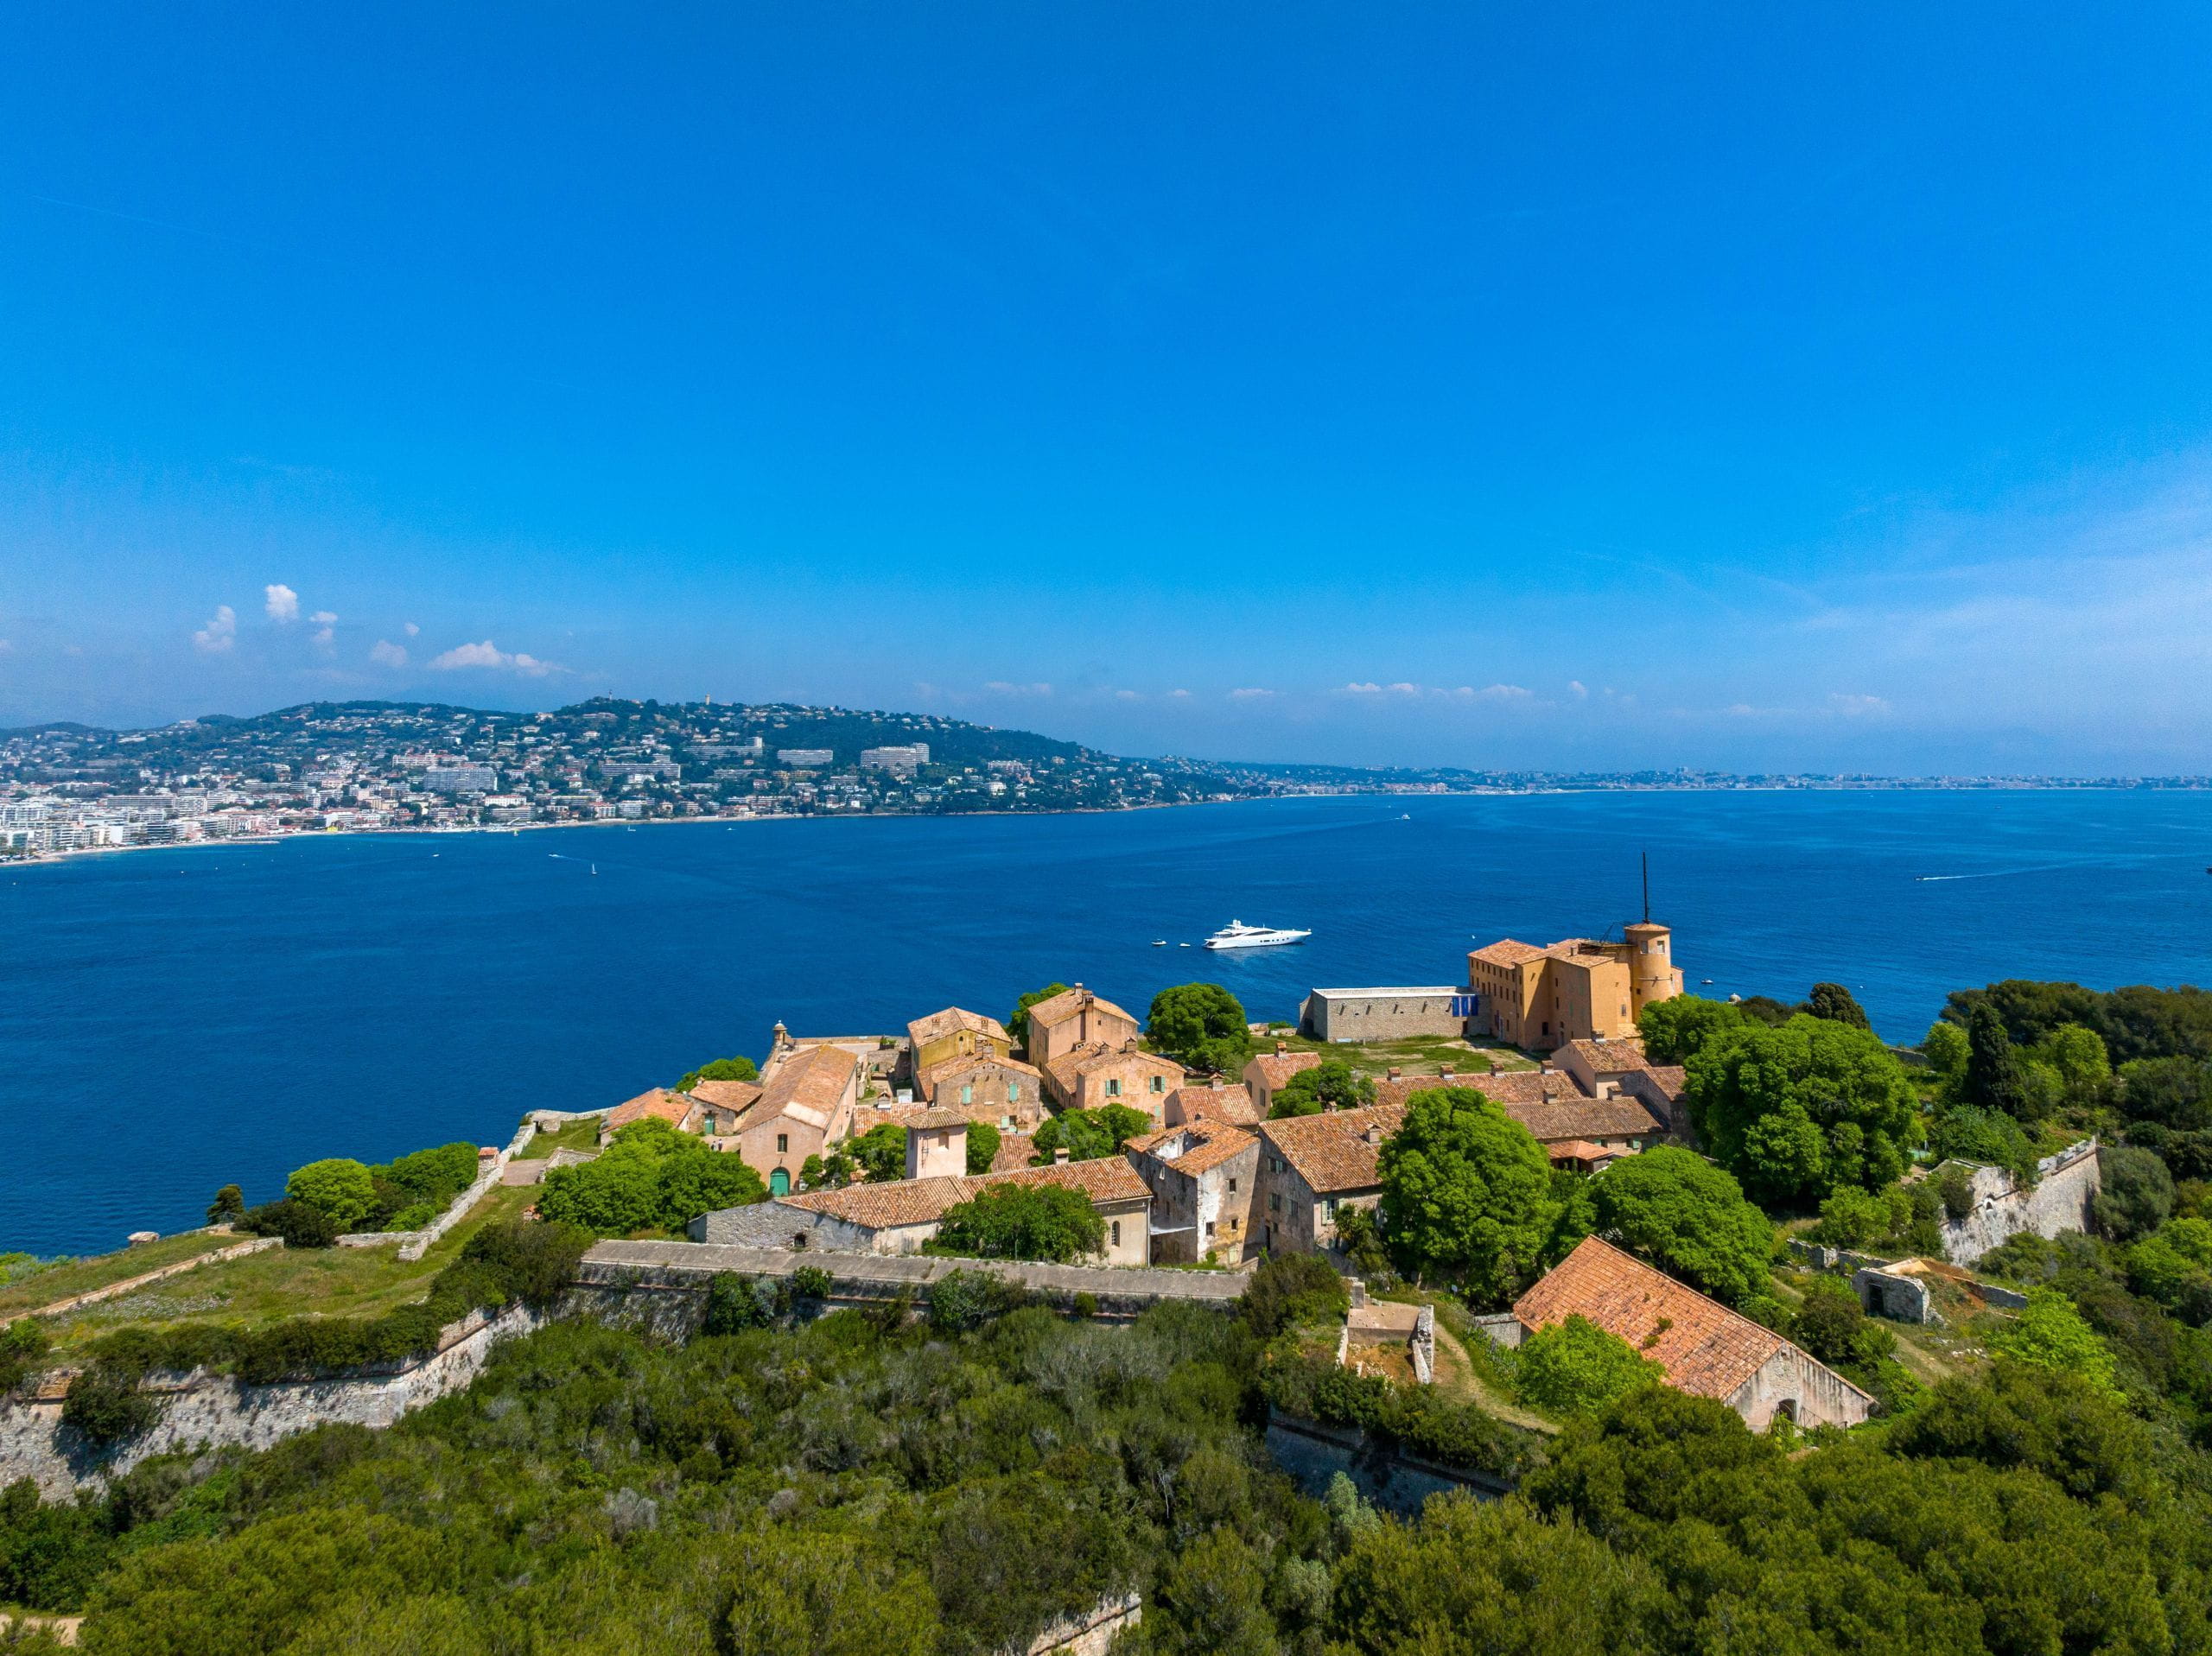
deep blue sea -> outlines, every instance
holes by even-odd
[[[300,837],[260,846],[133,852],[0,872],[0,1246],[47,1253],[112,1248],[130,1229],[188,1227],[222,1183],[269,1200],[290,1167],[326,1154],[376,1159],[454,1138],[503,1142],[525,1109],[608,1104],[719,1055],[761,1055],[777,1018],[802,1034],[887,1031],[949,1002],[1003,1016],[1020,991],[1054,980],[1086,982],[1141,1014],[1156,988],[1202,975],[1229,983],[1255,1016],[1292,1018],[1310,986],[1458,983],[1474,942],[1597,934],[1636,917],[1638,852],[1649,851],[1654,915],[1675,927],[1677,961],[1709,992],[1799,996],[1819,977],[1850,984],[1887,1037],[1916,1039],[1952,988],[2009,975],[2071,978],[2097,986],[2212,980],[2212,793],[1678,793],[1287,801],[1110,815],[605,827],[495,835]],[[1313,930],[1306,946],[1230,956],[1180,948],[1232,919]]]

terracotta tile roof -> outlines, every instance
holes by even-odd
[[[1601,1145],[1579,1139],[1569,1139],[1546,1145],[1548,1158],[1554,1162],[1569,1159],[1588,1160],[1611,1154]]]
[[[1109,1157],[1093,1160],[993,1172],[981,1177],[956,1176],[867,1183],[778,1199],[788,1205],[825,1214],[874,1230],[936,1223],[953,1207],[998,1185],[1059,1186],[1078,1190],[1096,1205],[1150,1201],[1149,1188],[1122,1157]]]
[[[1001,1132],[1000,1145],[988,1171],[993,1174],[1022,1170],[1028,1166],[1035,1154],[1033,1135]]]
[[[1368,1128],[1378,1128],[1380,1139],[1387,1139],[1402,1123],[1404,1111],[1396,1106],[1379,1105],[1358,1109],[1267,1121],[1258,1131],[1316,1195],[1373,1189],[1379,1184],[1379,1144],[1367,1141]]]
[[[1659,1136],[1662,1129],[1646,1107],[1633,1098],[1624,1094],[1608,1099],[1592,1099],[1574,1095],[1540,1105],[1503,1105],[1506,1114],[1522,1124],[1541,1143],[1549,1144],[1573,1139],[1597,1139]]]
[[[1511,968],[1543,956],[1548,953],[1546,949],[1508,938],[1471,951],[1471,958],[1499,967]]]
[[[709,1080],[698,1082],[692,1088],[690,1095],[696,1100],[720,1108],[741,1111],[748,1107],[760,1097],[764,1089],[759,1083],[737,1080]]]
[[[908,1023],[907,1031],[917,1050],[925,1043],[964,1030],[1002,1042],[1011,1040],[1007,1031],[998,1020],[957,1007],[949,1007]]]
[[[1557,1071],[1507,1070],[1468,1077],[1463,1083],[1505,1106],[1521,1107],[1538,1106],[1558,1100],[1586,1098],[1572,1076]]]
[[[1262,1084],[1270,1091],[1278,1089],[1299,1072],[1322,1063],[1322,1055],[1317,1052],[1301,1051],[1280,1054],[1268,1053],[1255,1056],[1249,1061],[1244,1072],[1249,1078],[1255,1072]]]
[[[1248,1126],[1255,1125],[1260,1118],[1249,1086],[1240,1082],[1213,1087],[1186,1085],[1170,1092],[1165,1103],[1167,1114],[1180,1114],[1185,1120],[1217,1121]]]
[[[1140,1022],[1122,1008],[1085,988],[1073,988],[1034,1005],[1028,1010],[1031,1025],[1055,1025],[1075,1016],[1087,1006],[1093,1010],[1136,1024]]]
[[[1220,1123],[1200,1126],[1186,1125],[1165,1129],[1129,1140],[1126,1149],[1194,1176],[1211,1170],[1254,1147],[1259,1141],[1257,1134],[1242,1128]]]
[[[679,1126],[694,1108],[690,1098],[667,1089],[653,1088],[630,1100],[611,1111],[604,1120],[601,1133],[610,1133],[652,1116]]]
[[[900,1125],[905,1127],[928,1129],[959,1126],[963,1128],[972,1125],[972,1118],[967,1112],[957,1109],[929,1108],[900,1112],[898,1117]]]
[[[1679,1065],[1646,1065],[1645,1075],[1670,1101],[1679,1097],[1686,1084],[1686,1068]]]
[[[1792,1348],[1789,1341],[1595,1238],[1586,1239],[1512,1307],[1516,1318],[1532,1331],[1579,1315],[1625,1341],[1665,1368],[1669,1383],[1687,1393],[1725,1399],[1732,1395],[1776,1355]]]
[[[1181,1066],[1164,1057],[1141,1050],[1134,1043],[1122,1044],[1087,1042],[1077,1044],[1051,1060],[1046,1068],[1059,1093],[1071,1098],[1077,1091],[1077,1083],[1082,1075],[1126,1061],[1135,1061],[1138,1067],[1171,1075],[1178,1086],[1185,1074]]]
[[[799,1048],[777,1067],[744,1124],[748,1126],[785,1114],[820,1129],[829,1128],[838,1102],[855,1079],[860,1064],[852,1052],[840,1046],[825,1045]]]
[[[1584,1060],[1594,1072],[1603,1075],[1647,1069],[1649,1066],[1640,1039],[1577,1039],[1567,1044],[1569,1050]]]
[[[1491,1071],[1478,1069],[1446,1076],[1438,1074],[1375,1078],[1375,1103],[1403,1107],[1414,1093],[1450,1088],[1473,1088],[1476,1076],[1488,1076]]]

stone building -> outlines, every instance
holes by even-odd
[[[1195,1263],[1210,1257],[1231,1267],[1243,1262],[1251,1234],[1251,1211],[1256,1191],[1261,1140],[1255,1133],[1224,1124],[1205,1123],[1169,1127],[1128,1142],[1126,1157],[1152,1192],[1151,1257],[1154,1263]]]
[[[1284,1043],[1277,1041],[1273,1053],[1256,1055],[1248,1062],[1241,1075],[1250,1092],[1257,1115],[1265,1120],[1272,1108],[1274,1095],[1297,1074],[1323,1062],[1321,1054],[1308,1051],[1289,1052]]]
[[[1460,1036],[1471,1010],[1473,998],[1467,991],[1447,985],[1438,987],[1312,988],[1301,1006],[1300,1031],[1313,1038],[1334,1044],[1376,1041],[1420,1036]]]
[[[840,1045],[779,1046],[763,1075],[761,1095],[737,1122],[734,1136],[736,1152],[761,1175],[772,1196],[783,1196],[793,1189],[806,1159],[849,1135],[854,1111],[858,1102],[861,1069],[853,1052]]]
[[[1372,1209],[1382,1195],[1379,1161],[1381,1145],[1402,1125],[1404,1111],[1400,1106],[1380,1104],[1370,1107],[1265,1121],[1257,1129],[1262,1139],[1258,1178],[1259,1202],[1251,1223],[1259,1232],[1259,1246],[1270,1253],[1318,1251],[1335,1245],[1338,1214],[1345,1205]]]
[[[661,1120],[680,1131],[698,1133],[702,1113],[690,1096],[667,1088],[652,1088],[616,1107],[601,1118],[596,1141],[603,1147],[622,1129],[648,1119]]]
[[[906,1132],[905,1177],[909,1180],[944,1177],[964,1177],[968,1173],[967,1148],[969,1118],[957,1111],[931,1109],[906,1114],[901,1121]]]
[[[1515,1304],[1512,1317],[1523,1336],[1579,1315],[1662,1365],[1669,1384],[1685,1393],[1717,1399],[1736,1411],[1754,1431],[1764,1430],[1778,1417],[1802,1425],[1857,1424],[1867,1418],[1875,1399],[1780,1336],[1596,1238],[1588,1238]]]
[[[1028,1062],[1049,1074],[1053,1059],[1080,1045],[1118,1047],[1136,1042],[1141,1033],[1139,1022],[1127,1012],[1078,985],[1029,1008],[1026,1053]]]
[[[986,1054],[971,1056],[953,1056],[917,1075],[917,1095],[933,1107],[961,1110],[973,1121],[990,1123],[1004,1132],[1033,1133],[1042,1118],[1041,1075],[1034,1067],[1012,1058]]]
[[[688,1234],[696,1241],[742,1246],[892,1254],[917,1253],[935,1236],[946,1212],[988,1190],[1008,1184],[1055,1185],[1078,1190],[1089,1199],[1104,1227],[1103,1249],[1096,1263],[1138,1267],[1149,1262],[1148,1216],[1152,1198],[1149,1189],[1125,1158],[1112,1157],[975,1177],[904,1179],[815,1192],[707,1214],[691,1222]]]
[[[1007,1059],[1014,1050],[1011,1037],[997,1019],[956,1007],[949,1007],[909,1023],[907,1031],[912,1074],[918,1087],[924,1075],[955,1059],[970,1059],[982,1054]]]
[[[1082,1044],[1057,1055],[1044,1069],[1046,1089],[1060,1108],[1094,1108],[1113,1104],[1144,1111],[1159,1125],[1164,1124],[1166,1095],[1182,1087],[1186,1072],[1172,1060],[1142,1050],[1133,1040],[1122,1045]]]
[[[1625,925],[1621,942],[1574,937],[1541,948],[1507,938],[1469,954],[1467,989],[1476,999],[1468,1030],[1531,1050],[1550,1050],[1575,1039],[1617,1039],[1635,1035],[1637,1016],[1644,1006],[1682,993],[1683,974],[1673,965],[1669,928],[1645,922]]]

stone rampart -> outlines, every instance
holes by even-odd
[[[255,1385],[203,1372],[150,1377],[146,1386],[161,1401],[160,1418],[150,1430],[106,1452],[95,1450],[60,1421],[60,1399],[14,1402],[0,1407],[0,1486],[30,1477],[49,1500],[93,1488],[154,1455],[221,1447],[266,1448],[292,1435],[331,1423],[387,1427],[419,1406],[467,1386],[480,1371],[495,1343],[539,1326],[538,1315],[518,1304],[494,1315],[474,1312],[442,1330],[438,1348],[426,1356],[339,1378]]]
[[[1967,1214],[1955,1220],[1947,1216],[1941,1226],[1947,1258],[1957,1264],[1971,1264],[2014,1235],[2031,1231],[2050,1239],[2066,1230],[2088,1230],[2093,1202],[2101,1187],[2101,1161],[2098,1141],[2093,1137],[2037,1164],[2036,1183],[2024,1189],[2004,1169],[1968,1163],[1951,1164],[1968,1170],[1972,1203]]]
[[[64,1315],[79,1308],[121,1296],[150,1284],[213,1263],[233,1259],[282,1246],[281,1238],[256,1238],[249,1239],[60,1300],[24,1310],[11,1317],[0,1318],[0,1328],[15,1320]]]

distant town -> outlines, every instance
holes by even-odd
[[[1510,793],[1657,790],[2202,788],[2212,778],[1897,777],[1666,771],[1590,774],[1346,767],[1122,757],[1037,734],[922,714],[771,705],[677,704],[600,698],[544,713],[383,702],[309,703],[252,717],[208,716],[148,730],[117,731],[61,723],[0,732],[0,855],[24,858],[143,846],[335,831],[461,830],[642,820],[1104,810],[1308,795]]]

